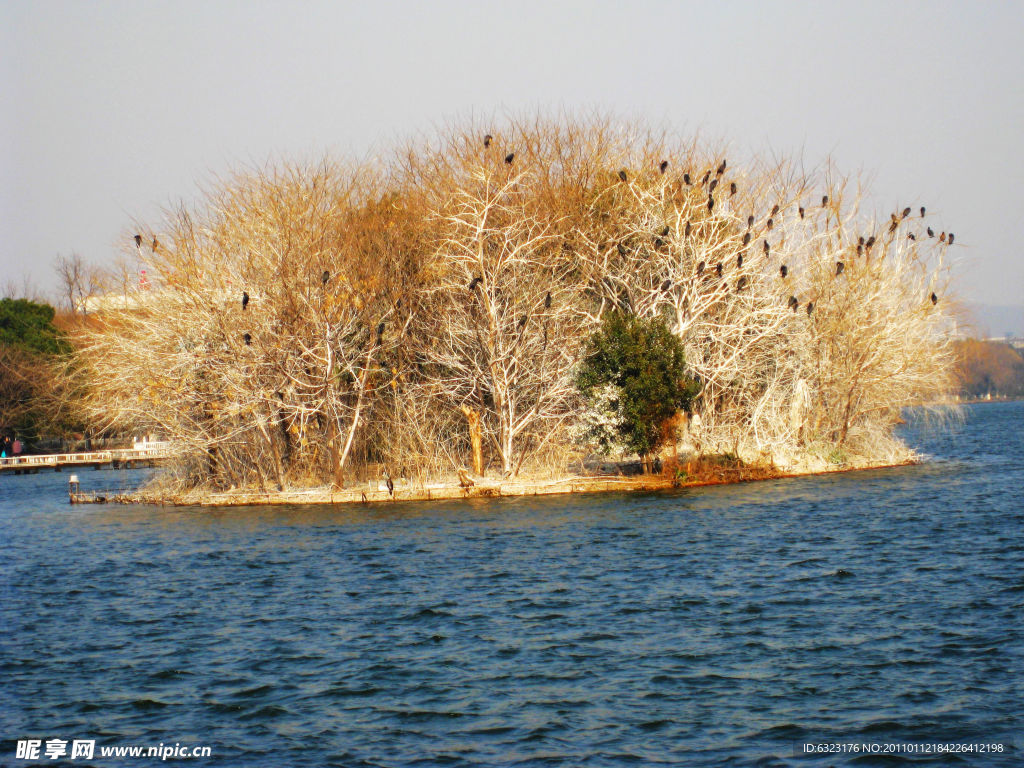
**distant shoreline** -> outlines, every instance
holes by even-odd
[[[920,463],[917,457],[898,462],[882,462],[803,471],[785,471],[770,467],[704,468],[699,478],[682,479],[666,474],[626,477],[609,475],[589,477],[577,476],[545,481],[514,480],[502,481],[481,481],[467,487],[456,484],[440,484],[422,487],[396,487],[393,495],[386,490],[320,488],[278,491],[236,491],[174,494],[142,491],[128,494],[80,493],[71,495],[71,503],[108,503],[177,506],[224,507],[269,505],[354,504],[437,501],[594,493],[659,491],[768,480],[910,466]]]
[[[977,404],[1015,402],[1020,402],[1024,401],[1024,396],[1018,396],[994,396],[990,398],[973,398],[957,400],[953,402],[954,405]]]

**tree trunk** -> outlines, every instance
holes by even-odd
[[[507,477],[511,477],[515,475],[513,456],[514,444],[511,429],[507,429],[501,437],[502,441],[502,468],[503,474]]]
[[[284,481],[279,451],[277,446],[272,437],[265,427],[262,418],[257,421],[258,429],[265,439],[271,455],[275,484],[278,491],[283,491],[284,487]]]
[[[344,483],[343,467],[341,460],[341,452],[338,445],[338,433],[336,421],[333,416],[329,416],[327,428],[328,432],[327,437],[328,441],[330,468],[334,488],[339,489],[343,487]]]
[[[283,444],[283,452],[282,459],[285,472],[290,468],[292,456],[292,441],[285,415],[282,409],[279,408],[277,412],[277,424],[280,431]]]
[[[480,424],[480,415],[479,411],[471,409],[464,405],[460,407],[467,419],[471,441],[472,451],[472,464],[474,473],[479,476],[483,476],[482,438],[482,434]]]

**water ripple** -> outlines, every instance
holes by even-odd
[[[929,433],[911,421],[908,437],[932,457],[928,464],[899,469],[651,494],[476,501],[462,504],[226,509],[67,506],[61,474],[0,478],[0,574],[2,581],[0,656],[0,764],[10,763],[17,738],[96,738],[101,745],[173,742],[212,746],[211,766],[571,766],[1010,765],[1019,763],[1024,663],[1020,615],[1024,612],[1023,404],[971,406],[965,423],[949,434]],[[986,755],[804,756],[795,750],[802,741],[1004,742],[1010,751]],[[86,489],[121,483],[129,473],[83,472]]]

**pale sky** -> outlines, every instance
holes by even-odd
[[[96,263],[109,261],[137,218],[155,223],[162,206],[195,197],[200,184],[235,167],[282,157],[309,161],[325,154],[362,157],[385,150],[396,141],[460,117],[547,110],[603,110],[727,142],[737,156],[760,151],[800,155],[809,168],[831,156],[842,172],[864,172],[881,215],[897,207],[927,205],[937,229],[955,230],[960,293],[965,299],[990,304],[1024,304],[1024,252],[1016,237],[1024,225],[1024,4],[1017,2],[588,2],[144,2],[0,2],[0,283],[27,275],[38,287],[53,290],[53,258],[75,252]]]

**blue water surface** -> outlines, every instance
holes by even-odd
[[[0,477],[0,766],[31,764],[15,758],[17,739],[95,739],[99,745],[208,745],[213,756],[176,763],[205,766],[557,766],[1020,765],[1024,678],[1024,403],[969,405],[962,423],[938,432],[912,418],[904,436],[931,458],[919,466],[649,494],[613,494],[446,503],[215,509],[66,504],[66,473]],[[802,743],[1002,743],[1003,752],[884,756],[804,754]],[[145,471],[80,471],[86,489],[138,483]],[[157,765],[157,758],[40,761],[39,765]]]

